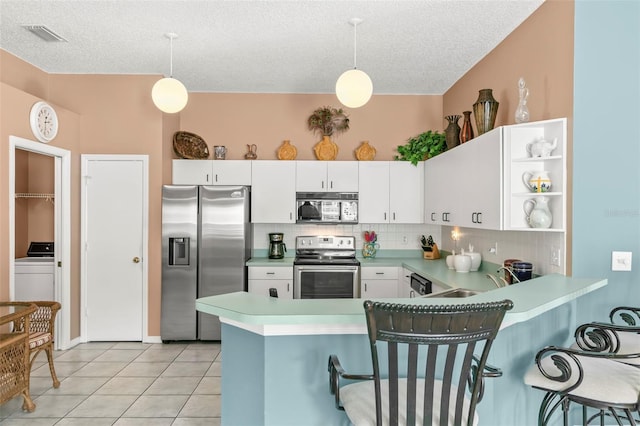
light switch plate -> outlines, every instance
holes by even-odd
[[[611,267],[612,271],[632,271],[632,252],[612,251],[612,263]]]

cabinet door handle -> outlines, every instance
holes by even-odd
[[[293,216],[291,211],[290,214],[290,220],[293,220]]]
[[[266,272],[266,275],[275,275],[275,272]]]
[[[481,224],[482,222],[482,212],[477,212],[477,217],[476,215],[477,221],[477,223]]]
[[[290,290],[290,283],[287,283],[287,292],[291,291]]]
[[[376,272],[376,275],[384,275],[384,272]]]
[[[384,215],[384,219],[386,222],[387,218],[387,214],[385,211]]]
[[[394,211],[392,215],[394,216],[392,216],[394,221],[396,220],[396,214]]]
[[[210,177],[208,173],[207,172],[206,177],[206,181],[208,184]]]
[[[364,283],[364,289],[366,293],[367,291],[367,283]]]
[[[218,182],[218,176],[219,175],[215,174],[215,182]]]
[[[431,220],[433,221],[437,220],[434,218],[435,212],[432,212],[431,215]]]
[[[324,183],[326,182],[322,181],[321,182],[321,188],[324,189]]]
[[[471,216],[472,216],[472,223],[477,223],[477,213],[475,212],[473,212]]]
[[[331,181],[330,184],[330,188],[333,189],[333,181]]]

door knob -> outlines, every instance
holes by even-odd
[[[138,257],[134,257],[133,259],[133,263],[140,263],[140,258]]]

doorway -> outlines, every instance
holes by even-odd
[[[83,336],[86,341],[147,341],[147,290],[148,190],[148,155],[82,155],[81,212],[81,254],[82,276],[81,283],[83,323]]]
[[[54,161],[54,191],[53,195],[54,203],[53,207],[54,213],[54,292],[56,301],[60,302],[63,307],[56,319],[56,349],[66,349],[71,346],[70,331],[71,292],[70,273],[70,176],[71,151],[43,144],[14,136],[9,136],[9,258],[9,286],[10,298],[14,299],[15,289],[15,269],[14,265],[16,238],[15,232],[16,224],[15,216],[16,150],[21,150],[52,157]]]

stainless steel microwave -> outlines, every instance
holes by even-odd
[[[335,223],[358,224],[358,193],[350,193],[322,192],[320,193],[297,193],[297,223],[337,224]]]

